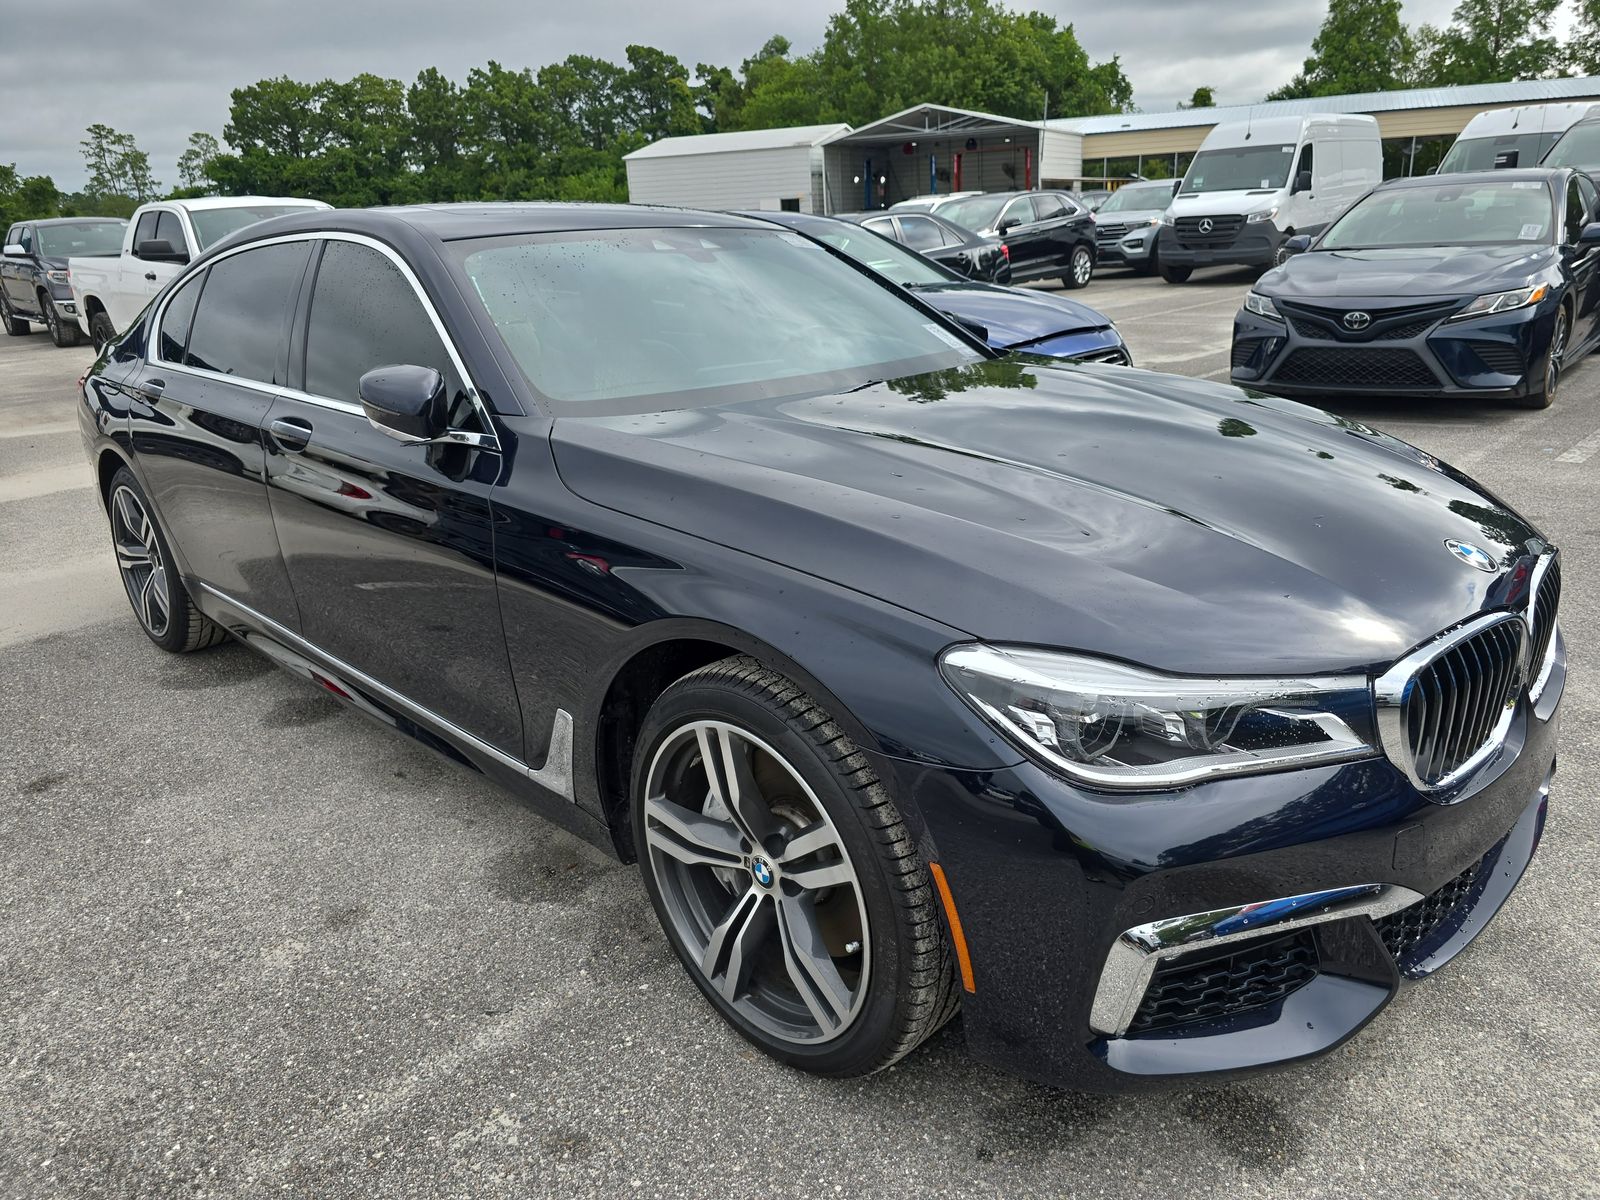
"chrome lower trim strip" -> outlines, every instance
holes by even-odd
[[[1132,1023],[1159,963],[1194,951],[1286,932],[1317,924],[1361,916],[1378,919],[1424,899],[1420,893],[1398,885],[1368,883],[1159,920],[1129,929],[1120,934],[1107,956],[1091,1007],[1090,1027],[1103,1035],[1122,1036]],[[1270,907],[1271,912],[1252,924],[1251,914]],[[1217,932],[1229,922],[1237,922],[1237,927]]]
[[[554,717],[544,766],[535,769],[361,671],[320,649],[312,643],[246,604],[204,582],[195,581],[194,586],[241,613],[291,649],[320,661],[343,679],[376,693],[403,710],[414,719],[566,799],[575,803],[573,772],[573,718],[565,709],[558,709]]]

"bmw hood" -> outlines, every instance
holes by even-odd
[[[1427,299],[1475,295],[1524,286],[1529,278],[1552,264],[1556,251],[1547,245],[1497,245],[1491,246],[1314,251],[1298,255],[1263,276],[1255,289],[1276,298],[1316,303],[1339,297],[1356,298],[1385,297]]]
[[[975,283],[952,283],[916,288],[916,296],[943,313],[980,323],[988,330],[990,344],[998,348],[1006,348],[1063,334],[1110,327],[1111,321],[1107,317],[1086,305],[1065,298],[1030,290]]]
[[[835,394],[637,415],[557,418],[550,438],[564,485],[589,501],[756,555],[933,618],[979,639],[1078,649],[1182,673],[1308,673],[1376,669],[1479,610],[1524,603],[1531,556],[1544,548],[1537,532],[1498,500],[1419,451],[1348,420],[1277,398],[1123,367],[1047,366],[1005,358]],[[1449,539],[1482,548],[1491,569],[1481,571],[1446,548]]]

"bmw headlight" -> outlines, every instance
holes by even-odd
[[[1548,295],[1549,287],[1545,283],[1529,287],[1479,296],[1459,312],[1453,315],[1449,320],[1458,320],[1495,314],[1538,303]]]
[[[1273,220],[1279,211],[1276,205],[1267,209],[1249,214],[1246,216],[1246,223],[1260,223]]]
[[[1365,676],[1278,679],[1178,677],[1077,654],[1020,647],[967,644],[950,648],[940,657],[940,671],[952,688],[1025,753],[1079,782],[1110,789],[1149,789],[1181,786],[1208,778],[1346,761],[1375,753],[1371,741],[1356,730],[1370,729],[1372,700]]]
[[[1272,299],[1264,295],[1252,291],[1247,293],[1244,302],[1244,306],[1247,311],[1267,319],[1282,322],[1284,319]]]

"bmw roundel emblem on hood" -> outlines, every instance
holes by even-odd
[[[1493,572],[1498,568],[1495,560],[1486,552],[1477,546],[1472,544],[1451,539],[1444,542],[1447,550],[1462,561],[1484,572]]]

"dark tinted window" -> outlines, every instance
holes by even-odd
[[[443,376],[453,403],[453,421],[467,409],[463,383],[453,368],[442,341],[410,283],[387,256],[367,246],[341,241],[328,241],[316,275],[307,336],[305,390],[312,394],[357,404],[359,377],[376,367],[403,364],[432,367]]]
[[[310,248],[307,242],[263,246],[225,258],[211,265],[184,359],[185,364],[266,383],[283,384],[282,351],[286,344],[289,316]]]
[[[910,217],[901,217],[900,221],[904,243],[914,249],[923,250],[938,248],[943,245],[943,233],[935,223],[924,218]]]
[[[1067,210],[1060,198],[1051,194],[1045,193],[1033,197],[1039,221],[1048,220],[1067,215]]]
[[[189,249],[180,218],[175,212],[163,211],[159,213],[154,235],[154,239],[167,241],[174,251],[188,253]]]
[[[1022,196],[1012,201],[1006,208],[1001,218],[1001,222],[1014,222],[1020,225],[1029,225],[1035,223],[1036,219],[1031,196]]]
[[[1295,180],[1291,181],[1291,185],[1298,180],[1301,175],[1313,173],[1314,167],[1313,144],[1308,143],[1302,148],[1296,170]]]
[[[161,359],[172,362],[181,362],[184,349],[189,337],[196,303],[200,295],[204,271],[184,282],[168,304],[161,319],[158,354]]]
[[[33,229],[29,226],[24,226],[21,231],[19,241],[23,248],[31,251],[33,246]]]
[[[1597,197],[1597,189],[1588,176],[1580,173],[1575,177],[1581,194],[1586,221],[1592,221],[1596,219],[1595,210],[1595,204]]]
[[[158,214],[154,211],[149,211],[140,216],[136,226],[135,236],[132,245],[136,253],[141,242],[156,239],[156,226]]]

